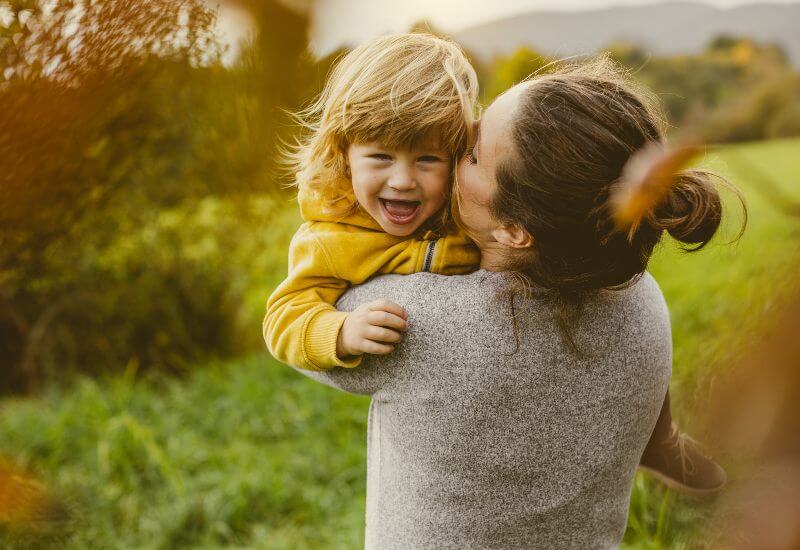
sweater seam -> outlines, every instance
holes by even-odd
[[[342,280],[346,280],[338,274],[338,272],[335,268],[334,264],[327,249],[319,238],[314,232],[310,232],[313,240],[321,251],[327,265],[330,271],[336,279]]]

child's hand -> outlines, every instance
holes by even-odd
[[[403,333],[407,327],[406,322],[407,314],[401,306],[387,300],[381,299],[361,305],[347,316],[339,333],[337,344],[337,354],[342,357],[366,354],[385,355],[392,352],[395,344],[401,341]]]

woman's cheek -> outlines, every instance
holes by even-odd
[[[475,169],[469,165],[465,165],[462,163],[459,170],[459,181],[458,183],[461,196],[465,199],[471,201],[475,201],[475,190],[476,178]]]

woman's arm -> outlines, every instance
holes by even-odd
[[[298,372],[316,381],[336,389],[353,394],[364,395],[373,395],[381,389],[390,375],[388,366],[381,364],[381,360],[371,361],[368,357],[361,366],[354,368],[344,368],[338,367],[322,371],[311,371],[293,367]]]
[[[334,368],[321,371],[312,371],[294,368],[300,373],[318,382],[349,393],[364,395],[373,395],[385,387],[409,366],[402,357],[400,348],[388,355],[365,355],[362,364],[355,368]],[[338,310],[347,312],[357,308],[359,304],[366,303],[379,298],[385,298],[404,306],[412,306],[419,315],[426,315],[425,309],[429,308],[439,309],[434,301],[430,301],[424,286],[420,282],[435,275],[421,273],[409,275],[383,275],[375,277],[363,284],[351,287],[336,304]],[[406,338],[399,346],[405,347],[408,343]],[[419,307],[424,303],[426,307]]]

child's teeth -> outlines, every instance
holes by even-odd
[[[403,217],[409,216],[416,210],[418,203],[405,201],[395,201],[387,200],[383,202],[388,213],[394,216]]]

